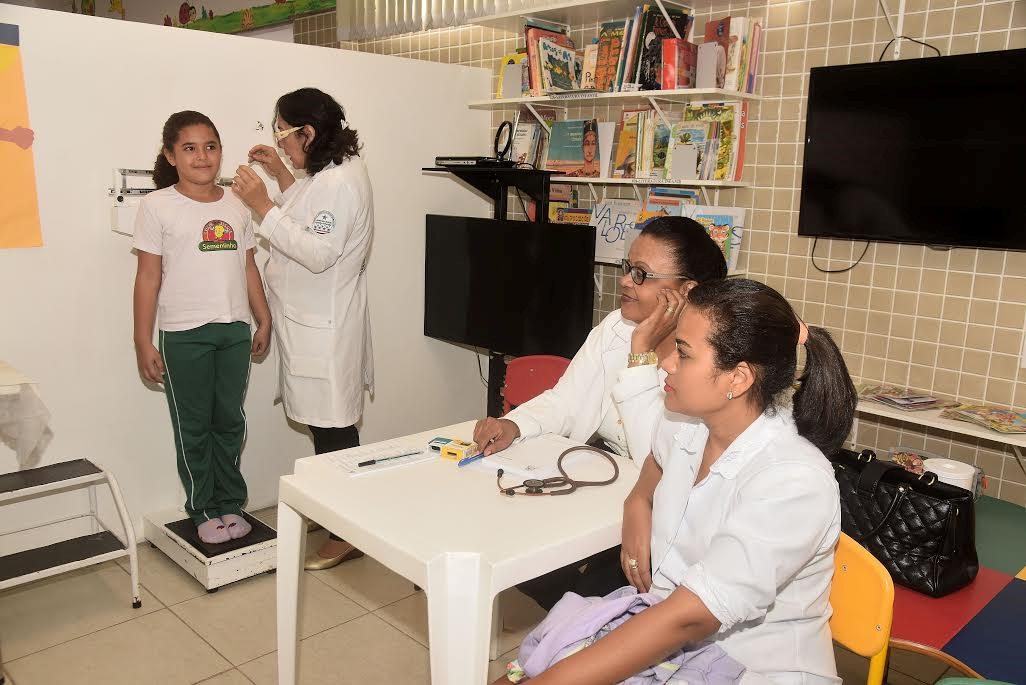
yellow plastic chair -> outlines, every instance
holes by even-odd
[[[883,685],[887,669],[888,649],[893,616],[894,588],[890,575],[880,562],[850,537],[842,532],[835,556],[835,569],[830,596],[833,613],[830,623],[833,639],[846,648],[871,660],[866,685]]]

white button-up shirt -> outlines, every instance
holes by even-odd
[[[664,471],[653,502],[652,545],[653,591],[667,595],[680,585],[689,588],[721,623],[720,631],[709,638],[749,669],[775,683],[838,683],[831,642],[829,593],[840,526],[839,492],[829,462],[815,446],[797,434],[789,409],[762,415],[729,446],[700,483],[695,483],[709,432],[701,421],[684,417],[661,421],[653,439],[653,454]]]

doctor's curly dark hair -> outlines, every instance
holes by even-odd
[[[348,158],[359,155],[361,147],[356,130],[348,127],[343,108],[333,97],[316,88],[308,87],[285,94],[278,99],[275,108],[275,119],[279,116],[290,127],[310,125],[316,131],[312,141],[306,138],[300,130],[294,135],[300,135],[306,155],[306,171],[313,176],[331,163],[340,164]]]

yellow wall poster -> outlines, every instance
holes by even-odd
[[[0,248],[29,247],[41,247],[42,243],[32,149],[34,134],[30,127],[19,45],[19,26],[0,22]]]

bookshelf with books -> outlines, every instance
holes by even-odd
[[[525,10],[516,29],[523,33],[525,45],[500,61],[497,98],[467,103],[470,108],[491,111],[517,111],[514,121],[528,122],[533,115],[542,134],[542,150],[561,124],[588,120],[588,109],[604,110],[607,118],[620,107],[620,118],[607,122],[592,118],[603,148],[602,168],[574,174],[570,182],[602,186],[632,186],[669,185],[716,190],[731,189],[750,186],[743,178],[746,128],[750,106],[762,101],[755,88],[760,52],[761,22],[743,17],[719,17],[696,28],[692,7],[659,0],[643,4],[614,0],[601,3],[557,2],[541,10]],[[600,23],[599,35],[581,51],[570,37],[570,28],[561,21]],[[720,54],[718,60],[704,55],[689,39],[698,34]],[[556,166],[568,167],[566,151],[561,149]],[[543,151],[537,157],[540,169],[550,158]],[[625,120],[631,112],[641,112],[639,122]],[[681,151],[671,169],[670,161],[674,149]],[[576,68],[577,84],[566,77]]]

